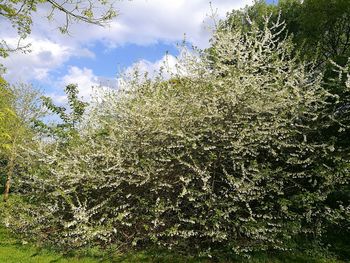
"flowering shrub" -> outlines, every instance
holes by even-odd
[[[237,253],[275,249],[282,250],[291,248],[295,237],[302,235],[321,236],[326,222],[336,222],[339,218],[348,220],[349,208],[339,203],[328,205],[326,201],[333,190],[349,181],[349,165],[333,154],[336,150],[331,140],[320,143],[317,137],[319,128],[326,126],[333,120],[323,115],[323,108],[332,97],[322,87],[322,75],[313,71],[312,66],[303,64],[292,55],[293,47],[288,39],[276,41],[284,25],[267,21],[264,29],[260,30],[252,23],[251,31],[247,33],[228,25],[215,33],[212,42],[212,51],[216,60],[208,59],[205,54],[188,56],[181,67],[181,74],[174,74],[170,80],[159,77],[154,79],[131,77],[119,92],[106,95],[90,113],[82,129],[80,141],[64,149],[45,146],[42,151],[31,153],[41,169],[34,169],[23,182],[31,208],[16,214],[23,214],[27,233],[40,233],[41,238],[70,247],[94,244],[114,244],[123,247],[153,244],[195,253],[210,253],[217,248],[225,248]]]

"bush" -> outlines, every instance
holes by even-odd
[[[329,125],[333,118],[323,116],[323,110],[331,96],[322,87],[322,74],[314,71],[312,65],[306,65],[292,57],[293,46],[289,40],[277,41],[282,24],[266,21],[265,29],[260,30],[253,24],[250,32],[244,33],[238,27],[217,31],[212,40],[214,61],[203,54],[187,56],[176,74],[169,80],[159,77],[155,79],[132,77],[119,92],[106,96],[91,110],[82,131],[80,141],[64,149],[44,146],[43,150],[33,153],[38,165],[23,182],[31,208],[25,212],[35,220],[27,224],[26,233],[40,233],[40,237],[57,245],[72,247],[114,244],[122,248],[155,244],[183,252],[209,254],[219,248],[239,253],[272,249],[283,250],[293,248],[295,239],[301,236],[320,237],[328,222],[334,223],[338,220],[348,220],[349,208],[337,203],[327,206],[327,199],[333,190],[348,183],[349,165],[333,154],[336,150],[331,142],[318,143],[317,136],[320,127]]]

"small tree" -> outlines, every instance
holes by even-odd
[[[79,91],[77,85],[71,84],[66,86],[65,91],[68,101],[68,105],[70,106],[70,110],[68,110],[64,107],[55,105],[50,97],[42,96],[41,99],[45,107],[55,115],[59,117],[59,120],[52,124],[48,124],[38,119],[35,120],[35,126],[42,136],[47,136],[52,137],[60,142],[66,142],[69,140],[74,141],[74,139],[77,139],[78,133],[78,126],[81,122],[87,106],[88,106],[88,103],[83,101],[78,98]]]

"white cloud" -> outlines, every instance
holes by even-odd
[[[86,49],[78,49],[77,47],[65,45],[61,43],[54,42],[45,38],[41,38],[29,37],[25,42],[30,44],[30,52],[24,52],[18,51],[11,54],[8,58],[0,60],[7,69],[5,76],[8,81],[13,82],[24,82],[32,80],[42,80],[40,81],[48,80],[50,71],[57,69],[70,59],[73,56],[94,57],[94,54],[90,51]],[[17,38],[3,38],[6,42],[13,46],[16,44]]]
[[[134,0],[132,1],[124,1],[117,5],[120,15],[106,28],[101,28],[88,26],[91,30],[85,30],[83,35],[79,35],[82,27],[86,27],[86,25],[79,24],[72,26],[72,36],[79,36],[79,41],[85,42],[98,40],[103,41],[111,47],[130,43],[145,45],[156,43],[160,41],[169,42],[179,42],[183,40],[184,34],[186,34],[187,40],[200,47],[204,47],[208,46],[208,40],[210,36],[210,30],[206,27],[212,22],[209,17],[212,12],[209,1],[203,0]],[[253,2],[253,0],[211,0],[212,8],[219,18],[223,18],[230,10],[241,8]]]
[[[132,65],[125,70],[125,75],[132,74],[136,69],[142,76],[142,74],[147,73],[151,78],[156,76],[160,71],[162,68],[163,74],[164,72],[163,76],[166,76],[177,73],[177,65],[178,63],[177,58],[172,55],[166,55],[161,58],[161,59],[154,62],[149,61],[144,59]]]
[[[65,95],[60,95],[56,93],[49,93],[45,95],[49,97],[51,98],[52,98],[52,99],[56,105],[63,105],[67,103],[67,96]]]
[[[60,80],[55,83],[56,92],[52,92],[46,95],[51,97],[56,102],[54,103],[63,104],[67,103],[67,97],[62,92],[64,87],[70,84],[75,84],[78,86],[79,94],[85,101],[90,101],[92,95],[97,94],[102,91],[108,91],[114,89],[116,86],[117,80],[103,79],[95,75],[92,69],[86,68],[81,68],[74,66],[70,66],[67,74],[63,76]]]
[[[50,22],[44,17],[49,13],[48,5],[39,5],[38,11],[33,17],[33,27],[31,36],[26,41],[32,43],[32,52],[28,54],[14,53],[8,58],[1,61],[9,70],[5,78],[11,82],[39,80],[48,83],[52,82],[53,74],[68,62],[73,56],[88,57],[94,58],[94,54],[86,48],[100,40],[108,48],[113,48],[130,43],[141,45],[147,45],[159,42],[173,43],[182,41],[185,33],[188,41],[200,47],[206,47],[211,33],[206,26],[211,23],[208,17],[211,13],[209,0],[137,0],[116,2],[116,8],[120,11],[120,15],[106,28],[79,23],[72,25],[70,35],[63,35],[59,33],[57,27],[64,24],[64,16],[60,15],[56,16],[56,21]],[[217,11],[218,17],[224,17],[227,12],[251,4],[254,0],[211,0],[213,9]],[[87,69],[71,68],[65,79],[71,78],[72,82],[81,82],[85,85],[98,84],[94,74]],[[10,42],[16,41],[16,33],[6,21],[0,19],[3,29],[0,33],[0,39],[5,39]],[[144,60],[139,63],[141,67],[151,69],[159,68],[159,65]]]
[[[106,27],[100,27],[83,23],[72,24],[70,28],[70,36],[63,35],[58,32],[57,27],[65,23],[65,17],[61,15],[57,15],[55,20],[50,22],[45,18],[49,11],[48,6],[41,6],[34,18],[33,27],[33,35],[45,35],[52,41],[69,45],[84,45],[97,41],[101,41],[109,47],[114,47],[130,43],[142,45],[147,45],[156,43],[161,41],[166,42],[182,42],[185,33],[188,41],[200,47],[207,47],[210,34],[210,30],[206,27],[212,23],[209,17],[213,11],[217,14],[218,18],[224,18],[227,12],[252,4],[253,0],[144,0],[137,0],[129,1],[123,0],[115,4],[116,9],[119,10],[119,15]]]
[[[81,96],[85,99],[89,99],[90,96],[92,92],[93,87],[97,87],[101,85],[98,78],[93,72],[91,69],[85,68],[82,69],[74,66],[71,66],[69,69],[68,74],[63,77],[61,82],[63,86],[67,86],[69,84],[77,84],[79,89],[79,95]]]
[[[198,53],[194,50],[183,47],[180,51],[178,56],[176,57],[170,54],[166,54],[160,59],[156,61],[152,62],[144,59],[138,62],[131,65],[123,72],[126,77],[131,76],[136,70],[140,76],[146,73],[148,74],[148,77],[153,78],[160,75],[161,77],[166,79],[171,77],[182,76],[187,76],[191,75],[193,71],[199,70],[200,63],[200,58]]]

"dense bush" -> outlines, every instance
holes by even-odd
[[[216,33],[212,43],[215,62],[204,55],[188,55],[179,68],[180,74],[174,74],[170,80],[159,77],[154,79],[138,78],[136,74],[124,84],[124,90],[104,96],[89,113],[84,124],[79,141],[64,148],[44,145],[41,151],[30,152],[37,164],[23,181],[22,189],[27,189],[28,206],[18,208],[8,220],[8,225],[15,223],[25,232],[59,245],[73,247],[95,244],[107,245],[114,244],[121,248],[132,245],[143,246],[153,244],[195,253],[210,253],[217,248],[225,248],[237,253],[275,249],[281,250],[293,248],[295,238],[302,236],[320,237],[329,222],[334,224],[341,220],[349,220],[349,207],[336,202],[329,206],[329,195],[336,188],[349,183],[349,164],[334,154],[336,149],[331,140],[319,143],[318,131],[332,122],[332,116],[324,116],[323,110],[329,101],[335,99],[322,88],[322,74],[314,71],[311,65],[305,65],[292,56],[293,46],[289,40],[276,41],[282,24],[267,22],[263,31],[253,24],[251,31],[246,33],[237,28],[227,28]]]

